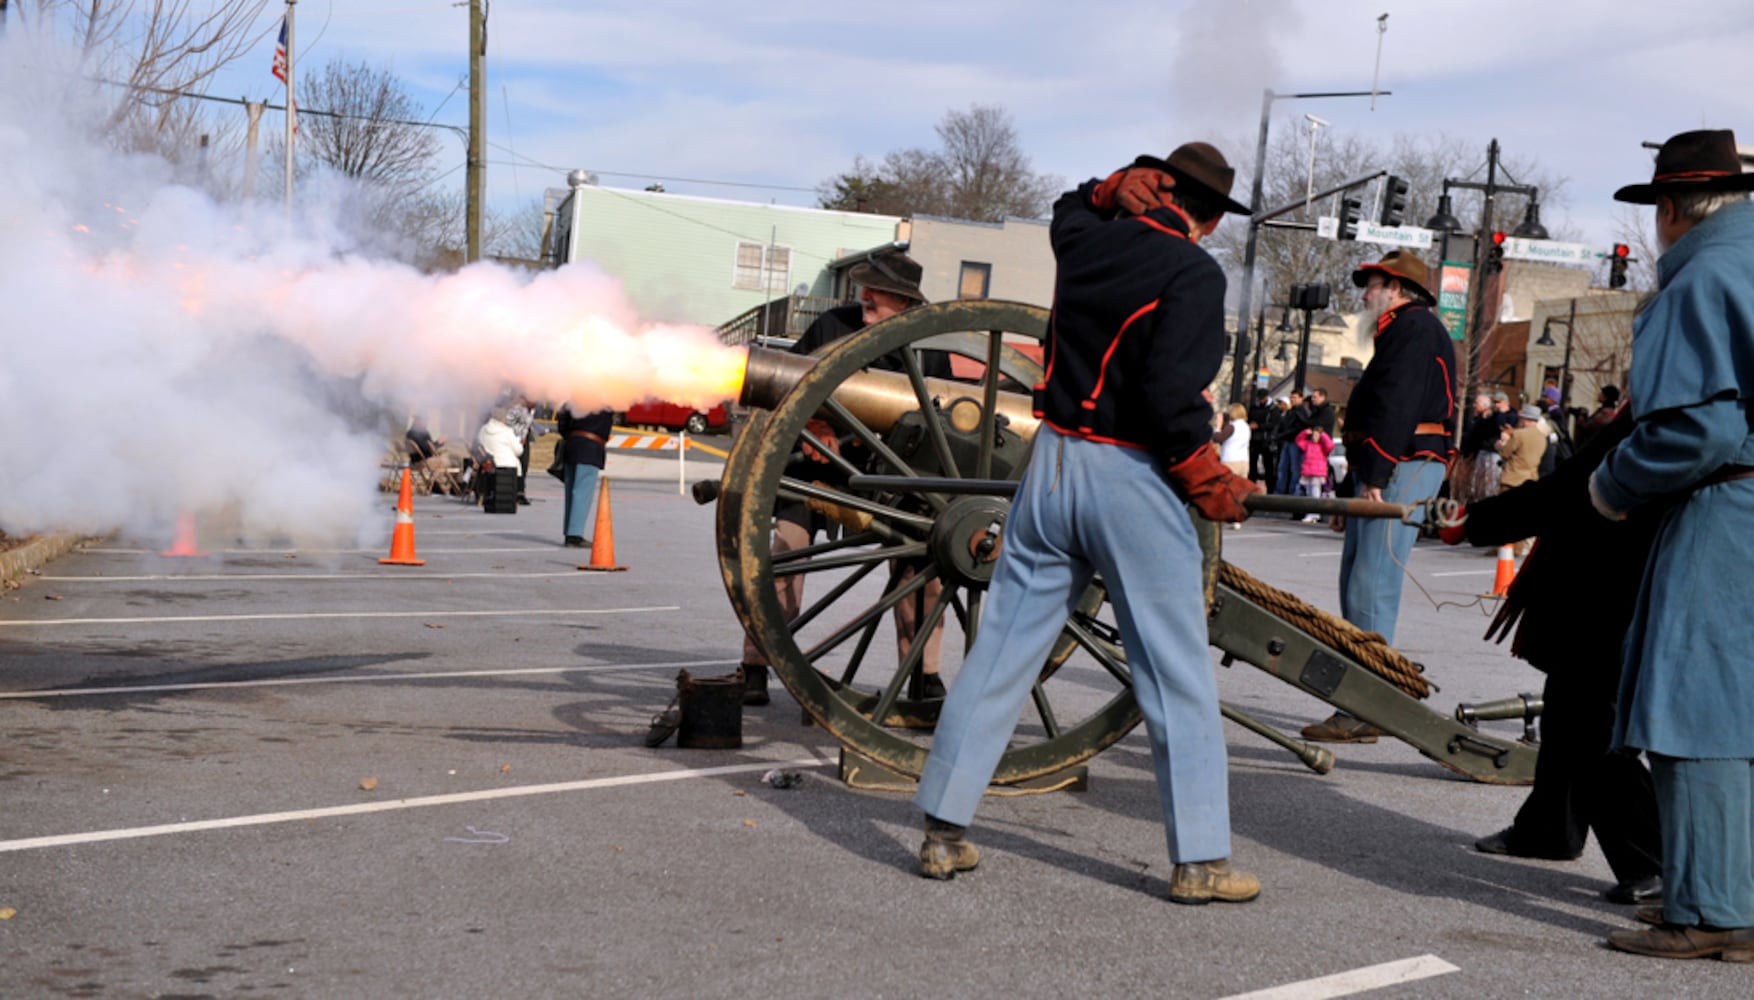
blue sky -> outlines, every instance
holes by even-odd
[[[937,144],[932,128],[949,109],[990,102],[1008,109],[1034,168],[1075,181],[1191,138],[1225,140],[1235,159],[1257,132],[1262,87],[1284,92],[1370,89],[1378,42],[1377,15],[1390,13],[1381,59],[1382,99],[1281,103],[1274,128],[1307,110],[1328,120],[1335,132],[1377,139],[1441,132],[1479,145],[1498,137],[1507,155],[1570,178],[1562,203],[1543,208],[1546,222],[1572,225],[1591,243],[1608,243],[1616,236],[1615,187],[1649,177],[1652,155],[1639,144],[1696,127],[1737,127],[1754,146],[1754,92],[1742,69],[1754,44],[1754,5],[1741,0],[1673,0],[1660,6],[1596,0],[1486,0],[1447,4],[1393,0],[1097,0],[1079,5],[1028,0],[846,4],[768,0],[746,6],[691,0],[496,0],[489,12],[489,196],[505,208],[563,184],[566,169],[586,167],[612,186],[641,187],[661,178],[670,192],[811,205],[816,184],[849,167],[855,155]],[[299,58],[313,67],[332,58],[369,61],[396,71],[440,122],[466,121],[468,9],[452,0],[305,0],[297,5]],[[214,94],[271,97],[270,36],[254,56],[216,81]],[[446,137],[442,153],[459,184],[462,146]]]

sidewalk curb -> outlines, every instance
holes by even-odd
[[[0,591],[11,589],[22,584],[35,570],[86,542],[95,540],[88,536],[76,534],[55,534],[35,538],[16,548],[0,553]]]

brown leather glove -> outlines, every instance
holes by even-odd
[[[1198,448],[1186,458],[1166,471],[1167,476],[1189,503],[1209,520],[1239,523],[1251,516],[1243,503],[1245,497],[1263,490],[1260,486],[1234,473],[1219,461],[1216,449],[1207,445]]]
[[[799,443],[804,456],[815,462],[826,464],[830,461],[826,455],[811,446],[820,443],[827,451],[840,454],[838,438],[832,426],[825,421],[818,419],[813,419],[807,422],[804,434],[800,436]]]
[[[1099,184],[1092,193],[1092,204],[1098,210],[1104,212],[1119,211],[1137,216],[1165,204],[1161,193],[1170,191],[1175,185],[1174,177],[1163,171],[1145,167],[1133,167],[1117,171]]]

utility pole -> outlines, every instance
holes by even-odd
[[[258,141],[260,121],[265,109],[265,102],[253,102],[243,99],[247,117],[247,127],[245,153],[245,170],[243,180],[243,197],[247,203],[255,197],[255,182],[258,164]]]
[[[466,262],[479,261],[481,254],[482,209],[485,163],[486,82],[485,73],[486,23],[484,0],[470,0],[470,102],[469,113],[470,123],[466,170]]]
[[[286,95],[284,172],[285,176],[284,191],[286,212],[290,215],[293,209],[294,175],[294,144],[296,135],[295,76],[294,38],[296,0],[286,0],[286,11],[284,23],[285,47],[285,78]]]

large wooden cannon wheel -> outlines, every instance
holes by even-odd
[[[819,463],[820,479],[788,476],[818,471],[798,447],[807,422],[820,415],[834,427],[844,452],[875,456],[880,471],[891,476],[1015,480],[1022,475],[1034,429],[1029,390],[1041,378],[1041,366],[1016,344],[1042,342],[1048,314],[1034,306],[999,302],[955,302],[916,308],[831,345],[773,408],[753,413],[726,461],[718,513],[720,563],[733,607],[769,658],[776,674],[814,720],[848,746],[905,775],[919,775],[939,702],[918,697],[921,641],[902,663],[889,643],[891,607],[937,581],[942,593],[925,604],[922,638],[939,618],[948,618],[945,647],[972,645],[995,553],[993,528],[1004,523],[1009,497],[929,492],[908,488],[856,492],[845,487],[846,476],[866,470],[837,455]],[[1085,760],[1126,734],[1140,719],[1099,586],[1083,597],[1036,686],[1026,716],[994,777],[1001,784],[1028,780]],[[813,501],[845,522],[837,537],[775,559],[770,542],[775,504]],[[903,360],[906,374],[891,373],[874,417],[829,397],[887,355]],[[944,350],[981,370],[976,379],[949,384],[925,378],[916,349]],[[806,582],[800,615],[787,620],[774,581],[800,573]]]
[[[901,658],[886,620],[900,601],[920,601],[923,637],[942,619],[964,649],[973,644],[1013,485],[1023,475],[1036,425],[1028,389],[1040,380],[1042,366],[1017,345],[1045,338],[1046,311],[1014,302],[947,302],[911,310],[834,344],[815,359],[752,351],[742,399],[756,407],[729,456],[720,486],[717,531],[720,565],[733,607],[793,698],[845,746],[902,775],[919,776],[940,702],[923,696],[920,642]],[[1524,785],[1533,779],[1534,746],[1480,732],[1462,706],[1450,717],[1422,703],[1431,690],[1417,667],[1381,640],[1221,563],[1218,526],[1196,519],[1202,539],[1210,641],[1230,660],[1242,660],[1383,729],[1444,766],[1476,781]],[[1071,609],[993,781],[1014,785],[1079,764],[1121,738],[1140,721],[1124,654],[1099,580]],[[830,530],[806,548],[774,555],[770,542],[775,510],[785,504],[807,504]],[[1224,716],[1291,751],[1318,773],[1333,767],[1331,752],[1295,741],[1228,705]],[[1284,510],[1302,505],[1357,516],[1400,516],[1366,508],[1402,508],[1394,504],[1260,497],[1249,505]],[[972,375],[959,380],[928,379],[917,351],[946,350]],[[798,615],[787,617],[775,583],[800,577],[806,582]],[[839,450],[806,447],[806,424],[826,421]]]

